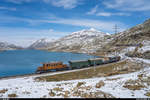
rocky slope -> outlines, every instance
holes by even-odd
[[[87,53],[95,52],[95,50],[99,49],[97,48],[101,48],[101,45],[106,43],[110,40],[111,36],[107,33],[104,33],[96,30],[92,28],[91,29],[78,31],[79,32],[73,32],[73,33],[69,35],[59,39],[54,42],[49,43],[48,48],[46,48],[50,51],[59,51],[70,52]]]
[[[10,44],[6,42],[0,42],[0,51],[6,50],[10,50],[23,49],[22,47],[14,45],[15,44]]]
[[[72,52],[85,53],[90,52],[88,53],[93,52],[97,49],[101,47],[101,44],[104,44],[109,41],[105,41],[107,40],[111,37],[108,33],[104,33],[96,30],[94,28],[90,28],[92,29],[82,30],[77,32],[73,32],[73,33],[67,36],[61,38],[57,40],[47,41],[44,39],[38,40],[30,46],[27,48],[34,49],[46,49],[50,51],[57,51]]]
[[[123,32],[118,33],[112,36],[113,39],[106,44],[102,46],[104,47],[101,49],[97,50],[97,54],[98,53],[104,52],[108,54],[116,52],[121,53],[129,51],[134,51],[137,46],[135,45],[142,44],[142,47],[137,48],[137,52],[143,52],[149,50],[150,50],[150,19],[148,20],[147,20],[142,24],[136,25],[136,26],[129,29]]]
[[[53,39],[51,40],[45,39],[47,38],[43,38],[41,39],[36,41],[27,48],[28,49],[40,49],[47,48],[49,43],[49,42],[53,41]]]

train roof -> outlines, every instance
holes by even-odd
[[[87,60],[72,60],[74,61],[68,61],[70,62],[74,62],[72,63],[77,62],[89,61]]]
[[[93,59],[88,59],[91,60],[101,60],[105,58],[91,58]]]
[[[43,64],[59,64],[63,62],[46,62],[44,63],[40,63]]]

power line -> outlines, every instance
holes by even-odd
[[[118,24],[116,24],[113,29],[114,29],[116,35],[117,32],[118,34],[118,29],[121,29],[116,25]]]

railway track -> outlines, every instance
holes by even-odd
[[[72,72],[82,70],[88,69],[94,67],[94,66],[91,66],[89,67],[78,69],[68,70],[53,72],[47,72],[39,74],[37,73],[33,73],[21,75],[9,76],[4,77],[0,77],[0,80],[5,79],[9,79],[20,78],[33,76],[37,77],[38,76],[43,76],[52,74],[52,75],[61,73]],[[100,65],[95,66],[96,67],[99,67],[104,66],[109,64],[118,63],[123,61],[126,59],[123,59],[119,61],[106,64]]]
[[[19,78],[32,76],[43,75],[45,75],[55,73],[60,72],[60,71],[56,71],[58,72],[46,72],[41,74],[33,73],[20,75],[8,76],[4,77],[0,77],[0,81],[2,79],[6,79]],[[62,72],[64,71],[61,71],[61,73]]]

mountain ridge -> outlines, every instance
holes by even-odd
[[[7,50],[12,50],[23,49],[23,47],[14,45],[15,44],[11,44],[7,42],[0,42],[0,51]]]
[[[88,51],[87,49],[92,49],[89,51],[91,51],[95,50],[89,47],[92,46],[94,48],[93,46],[98,44],[98,42],[101,43],[99,42],[103,43],[106,38],[110,38],[111,35],[110,34],[99,31],[93,28],[89,28],[91,29],[84,29],[80,31],[74,32],[72,32],[72,33],[68,35],[51,42],[45,43],[46,45],[45,47],[44,44],[42,48],[34,48],[37,49],[45,49],[51,51],[58,51],[69,52],[73,52],[84,53]],[[30,46],[31,48],[33,44],[39,44],[36,42],[34,43]]]

